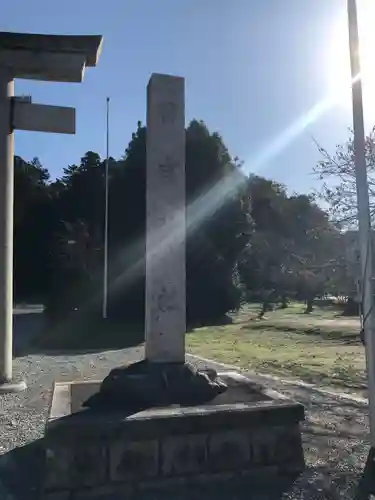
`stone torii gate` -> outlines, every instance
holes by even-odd
[[[0,393],[19,391],[26,388],[25,381],[13,380],[12,367],[12,350],[13,342],[12,319],[13,297],[13,216],[14,194],[14,129],[71,134],[75,134],[75,108],[33,104],[30,98],[18,98],[14,96],[14,78],[61,82],[83,82],[85,67],[96,67],[101,49],[102,37],[94,35],[81,36],[28,34],[20,33],[0,32]]]

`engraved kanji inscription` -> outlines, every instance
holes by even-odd
[[[177,170],[178,166],[178,162],[169,156],[167,156],[164,161],[160,162],[159,164],[159,168],[163,178],[168,180],[172,178]]]
[[[162,312],[173,311],[176,307],[175,302],[176,290],[170,284],[168,288],[163,284],[160,291],[157,296],[157,303],[158,311]]]
[[[159,105],[159,111],[162,124],[172,124],[175,122],[177,113],[177,107],[175,103],[171,102],[165,102]]]

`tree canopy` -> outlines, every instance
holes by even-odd
[[[343,144],[337,146],[334,154],[330,154],[325,148],[318,146],[319,151],[322,157],[315,168],[315,172],[321,181],[323,181],[323,186],[319,196],[326,203],[331,220],[343,227],[357,227],[357,205],[356,178],[354,158],[354,140],[353,133],[351,130],[349,139]],[[365,152],[370,203],[371,218],[374,219],[375,215],[375,126],[365,139]]]
[[[330,292],[342,292],[345,285],[345,266],[340,232],[311,196],[287,193],[285,186],[271,180],[245,173],[238,159],[231,156],[220,134],[210,131],[203,121],[193,120],[186,129],[187,269],[187,313],[190,324],[203,324],[221,319],[227,312],[238,309],[245,300],[278,301],[286,303],[289,298],[301,298],[311,302],[315,296]],[[103,278],[104,206],[104,183],[105,163],[96,152],[88,151],[77,164],[66,166],[61,177],[54,180],[36,158],[29,162],[15,157],[15,299],[42,299],[52,315],[64,314],[76,308],[100,311]],[[142,322],[144,315],[145,277],[145,256],[146,128],[139,121],[122,158],[109,160],[109,315]],[[325,163],[320,168],[323,176],[329,171]]]

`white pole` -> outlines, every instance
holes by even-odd
[[[363,326],[364,330],[368,386],[370,432],[371,446],[375,448],[375,327],[375,310],[373,306],[372,244],[370,211],[365,152],[365,139],[362,92],[362,83],[360,71],[359,39],[356,0],[348,0],[349,41],[352,83],[353,123],[354,139],[354,155],[356,179],[360,252],[361,266],[361,285],[363,301],[363,315],[364,321]]]
[[[107,96],[106,103],[106,150],[105,173],[105,205],[104,228],[104,251],[103,274],[103,305],[102,312],[103,320],[107,318],[108,290],[108,215],[109,181],[109,104],[110,100]]]
[[[26,384],[22,379],[15,380],[12,371],[13,329],[12,321],[13,305],[13,216],[14,194],[14,134],[12,128],[12,100],[14,96],[14,83],[12,75],[8,73],[7,68],[0,68],[0,394],[22,391],[26,389]]]
[[[14,174],[13,170],[14,140],[14,135],[11,129],[11,100],[14,94],[14,82],[8,72],[1,67],[0,80],[0,384],[9,383],[12,379],[12,319],[13,297],[13,198],[14,194],[13,190]]]

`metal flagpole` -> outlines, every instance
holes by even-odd
[[[106,149],[105,172],[105,203],[104,226],[104,250],[103,273],[103,298],[102,313],[103,319],[107,319],[108,293],[108,215],[109,181],[109,106],[110,100],[107,96],[106,103]]]
[[[352,87],[353,124],[354,140],[354,155],[356,182],[358,216],[359,240],[361,267],[361,278],[363,329],[365,345],[368,387],[370,435],[371,448],[366,466],[368,479],[372,482],[371,476],[373,475],[375,442],[375,320],[375,311],[373,301],[373,277],[372,270],[373,266],[372,237],[369,198],[365,150],[365,138],[361,73],[360,62],[360,50],[356,0],[347,0],[349,32],[349,41]],[[373,488],[369,483],[366,487]]]

